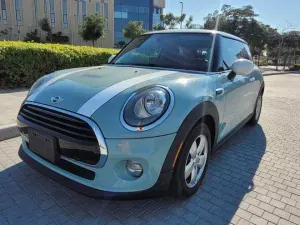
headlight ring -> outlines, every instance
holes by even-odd
[[[120,120],[123,126],[127,129],[131,131],[144,131],[149,130],[155,127],[160,124],[168,117],[172,110],[174,106],[174,95],[172,91],[167,87],[160,85],[154,85],[156,86],[149,87],[145,89],[140,90],[129,97],[129,98],[125,103],[122,109],[120,116]]]

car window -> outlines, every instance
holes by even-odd
[[[213,36],[210,34],[197,34],[176,33],[172,34],[152,34],[139,36],[135,39],[127,46],[123,50],[113,61],[112,64],[118,64],[150,66],[154,66],[168,68],[184,69],[189,70],[208,71],[209,63],[213,40]]]
[[[252,60],[251,54],[249,48],[246,44],[239,41],[228,38],[222,37],[221,40],[221,45],[224,68],[224,69],[228,69],[232,66],[233,62],[237,60],[238,59],[247,59]]]

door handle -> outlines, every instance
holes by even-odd
[[[250,82],[254,82],[255,80],[255,78],[253,76],[251,79],[250,77]]]
[[[224,94],[225,92],[224,88],[219,88],[217,89],[216,90],[216,96],[220,96]]]

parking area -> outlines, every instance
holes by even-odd
[[[33,170],[20,160],[17,154],[21,139],[16,138],[0,142],[0,225],[15,224],[89,224],[196,224],[205,225],[234,224],[243,225],[250,224],[269,225],[274,224],[287,225],[291,224],[300,225],[300,87],[300,75],[285,74],[287,75],[265,76],[266,87],[260,124],[254,128],[246,126],[233,137],[212,157],[206,178],[197,194],[189,199],[176,199],[172,197],[165,197],[134,201],[112,201],[89,198],[74,192],[63,186],[45,177]]]

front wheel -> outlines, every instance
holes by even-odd
[[[260,117],[262,106],[263,99],[262,96],[262,92],[260,92],[257,98],[257,100],[253,114],[253,115],[250,120],[249,123],[251,125],[256,125],[258,122]]]
[[[205,175],[211,150],[211,138],[210,131],[206,124],[202,123],[194,128],[190,133],[187,138],[181,150],[175,169],[172,179],[171,187],[174,193],[178,196],[183,196],[188,197],[196,193]]]

